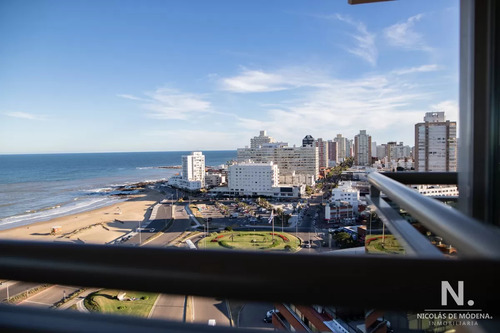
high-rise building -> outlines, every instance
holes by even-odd
[[[322,138],[318,138],[318,139],[314,141],[314,146],[318,148],[318,155],[319,169],[328,167],[328,142],[323,140]]]
[[[355,136],[354,149],[354,161],[355,165],[366,166],[371,165],[371,136],[366,134],[366,130],[360,130],[359,134]]]
[[[415,124],[415,170],[422,172],[445,172],[457,170],[457,140],[456,135],[457,125],[455,121],[445,120],[445,112],[427,112],[424,118],[424,122]]]
[[[329,140],[328,143],[328,156],[329,166],[333,166],[337,164],[338,162],[338,142],[332,141],[334,140]]]
[[[253,148],[257,148],[267,143],[271,143],[275,142],[273,138],[267,135],[265,130],[261,130],[259,136],[256,136],[250,140],[251,144],[250,147]]]
[[[338,135],[334,138],[334,142],[337,142],[337,145],[338,159],[340,162],[344,161],[347,156],[348,158],[347,149],[349,145],[348,140],[340,134],[336,134]]]
[[[192,152],[192,155],[182,155],[182,179],[188,181],[201,181],[201,187],[205,187],[205,156],[200,152]]]
[[[302,141],[302,147],[312,147],[314,144],[314,138],[310,135],[306,135]]]
[[[317,179],[319,172],[318,148],[314,147],[290,147],[285,143],[270,143],[262,145],[260,148],[237,148],[237,158],[238,162],[246,162],[250,160],[255,163],[267,163],[272,162],[277,165],[280,171],[280,179],[292,175],[308,175],[306,185],[311,185]]]

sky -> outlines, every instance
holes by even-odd
[[[339,134],[352,139],[361,130],[365,130],[377,144],[395,141],[414,146],[414,125],[423,120],[426,111],[445,111],[447,120],[458,120],[459,5],[457,0],[401,0],[353,6],[346,0],[235,0],[61,1],[1,0],[0,8],[0,154],[39,153],[219,150],[232,150],[250,145],[250,138],[264,130],[278,141],[299,145],[307,134],[329,141]]]

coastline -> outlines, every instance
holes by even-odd
[[[0,231],[0,239],[57,242],[105,244],[109,243],[116,239],[137,228],[140,222],[144,221],[146,215],[151,206],[163,199],[164,195],[155,190],[145,188],[143,192],[132,196],[127,200],[104,207],[79,213],[59,217],[44,221]],[[55,226],[61,226],[61,231],[54,235],[51,234],[51,228]]]

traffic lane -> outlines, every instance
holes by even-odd
[[[160,294],[158,299],[151,314],[150,318],[167,320],[172,321],[178,321],[182,322],[184,320],[185,302],[185,296],[168,294]]]
[[[3,300],[7,299],[7,289],[10,297],[20,294],[26,291],[35,287],[40,286],[40,283],[22,282],[19,281],[14,283],[15,284],[10,284],[10,280],[9,282],[5,282],[1,287],[0,294],[0,299]]]
[[[271,310],[274,308],[272,303],[252,303],[254,302],[245,304],[240,313],[238,321],[238,328],[255,328],[269,330],[274,330],[272,323],[265,323],[264,319],[266,316],[267,311]]]
[[[207,324],[210,319],[215,319],[216,323],[216,326],[230,326],[230,322],[229,317],[227,311],[227,306],[225,301],[220,299],[200,297],[196,297],[198,296],[192,298],[193,306],[194,323]]]
[[[28,298],[19,304],[30,306],[48,308],[63,299],[64,296],[68,296],[75,291],[80,288],[75,287],[56,285],[48,288]]]

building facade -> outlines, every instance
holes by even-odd
[[[270,143],[262,145],[260,148],[237,148],[237,159],[239,163],[250,161],[257,163],[267,163],[272,162],[278,166],[280,175],[310,175],[310,178],[315,181],[318,177],[319,171],[318,148],[314,147],[290,147],[285,143]]]
[[[371,136],[366,133],[366,130],[360,130],[359,134],[355,136],[354,147],[354,164],[361,166],[371,166]]]
[[[267,143],[273,143],[274,141],[274,139],[272,137],[268,136],[265,130],[261,130],[259,136],[257,136],[253,137],[250,141],[251,145],[249,146],[252,148],[258,148],[263,145]]]
[[[310,135],[306,135],[302,141],[302,147],[312,147],[314,144],[314,138]]]
[[[182,179],[189,181],[200,181],[203,188],[205,185],[205,156],[200,152],[192,152],[192,155],[182,155]]]
[[[457,170],[457,125],[455,121],[446,121],[444,112],[427,112],[424,118],[424,122],[415,124],[415,170],[421,172],[448,172]]]
[[[328,167],[328,160],[329,162],[328,155],[328,142],[323,140],[322,138],[318,138],[318,139],[314,141],[314,146],[318,148],[318,164],[320,169]]]

